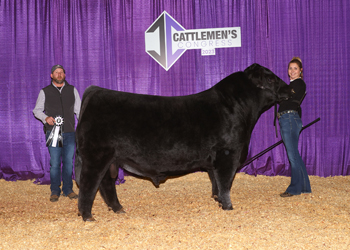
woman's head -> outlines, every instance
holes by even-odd
[[[289,62],[288,67],[288,75],[290,78],[290,80],[294,80],[300,77],[303,79],[303,71],[302,62],[300,58],[298,57],[293,57],[291,61]]]

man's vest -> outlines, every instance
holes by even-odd
[[[44,107],[45,111],[45,114],[54,118],[58,116],[62,116],[64,121],[63,126],[63,132],[75,132],[74,103],[75,105],[74,86],[70,85],[65,81],[65,85],[61,90],[61,92],[51,84],[43,89],[45,96],[45,103]],[[46,122],[44,126],[44,131],[51,131],[53,127]]]

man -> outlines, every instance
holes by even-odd
[[[50,169],[51,191],[50,202],[57,202],[61,193],[61,160],[62,162],[62,179],[63,183],[62,188],[63,195],[68,197],[71,199],[77,199],[78,195],[73,192],[72,169],[73,171],[73,158],[75,151],[75,123],[74,112],[77,118],[79,117],[81,102],[79,94],[76,88],[68,83],[65,79],[65,69],[60,65],[54,65],[51,70],[51,84],[40,90],[36,105],[33,111],[34,116],[44,124],[44,129],[46,136],[46,140],[48,140],[52,130],[59,130],[53,127],[56,124],[55,118],[59,117],[63,118],[63,123],[60,127],[63,142],[62,146],[56,143],[49,143],[48,147],[50,155]],[[58,118],[57,123],[61,123]],[[56,140],[60,137],[56,135]]]

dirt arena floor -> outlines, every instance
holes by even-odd
[[[93,215],[97,222],[83,222],[77,211],[77,201],[62,197],[55,204],[49,201],[49,185],[36,185],[29,181],[8,182],[0,179],[0,249],[178,249],[350,249],[350,176],[339,176],[325,178],[310,176],[313,193],[283,199],[278,194],[284,191],[290,181],[289,177],[250,176],[243,173],[236,174],[231,193],[234,211],[223,211],[211,197],[211,185],[207,173],[195,173],[181,177],[168,180],[157,188],[149,181],[127,176],[125,183],[117,187],[119,198],[127,214],[115,214],[108,210],[98,192],[93,207]],[[75,186],[75,192],[80,191]]]

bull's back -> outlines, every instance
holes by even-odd
[[[222,108],[218,102],[216,94],[210,91],[188,96],[169,97],[135,94],[104,89],[94,86],[89,88],[83,97],[83,109],[77,130],[78,136],[87,143],[85,147],[103,147],[111,144],[119,154],[133,159],[137,158],[140,162],[145,155],[153,162],[162,157],[181,164],[189,159],[202,158],[212,153],[213,149],[220,139],[223,123]]]
[[[221,108],[217,100],[217,96],[209,91],[193,95],[187,96],[170,97],[146,95],[129,93],[109,90],[94,86],[90,86],[83,96],[81,116],[80,123],[86,122],[97,127],[102,127],[112,129],[116,132],[127,134],[131,132],[140,134],[160,132],[164,130],[168,130],[168,136],[172,135],[172,131],[177,135],[181,134],[187,131],[200,130],[207,130],[214,129],[214,123],[216,126],[220,119]]]

